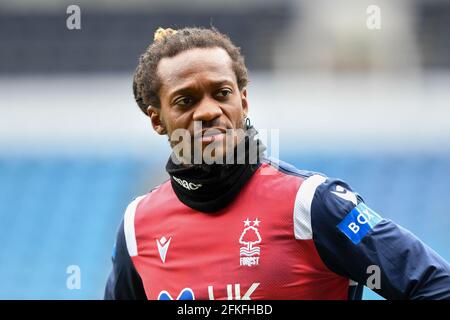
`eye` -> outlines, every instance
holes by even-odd
[[[224,89],[220,89],[217,94],[217,97],[222,98],[229,96],[232,92],[232,90],[228,88],[222,88]]]
[[[184,107],[189,106],[193,104],[193,99],[191,97],[185,96],[183,97],[181,97],[175,100],[174,104],[177,105],[182,106]]]

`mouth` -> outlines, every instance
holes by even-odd
[[[211,128],[203,129],[201,133],[197,133],[196,137],[202,141],[202,143],[209,143],[220,140],[223,140],[226,134],[226,129],[224,128],[215,127]]]

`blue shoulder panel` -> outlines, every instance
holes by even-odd
[[[117,237],[112,256],[113,267],[107,281],[104,297],[105,300],[145,300],[147,299],[141,278],[137,272],[128,253],[124,232],[123,222],[122,220],[117,233]]]
[[[361,284],[367,285],[376,292],[387,299],[450,299],[450,266],[447,262],[410,232],[387,219],[382,218],[365,204],[360,196],[352,191],[346,183],[339,180],[328,179],[317,188],[312,202],[311,211],[313,238],[320,256],[326,265],[332,270]]]

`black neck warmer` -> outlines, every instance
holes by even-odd
[[[240,190],[260,166],[265,147],[260,140],[255,140],[256,130],[253,126],[247,127],[245,139],[239,143],[245,143],[245,160],[239,160],[237,157],[237,146],[234,148],[235,160],[233,164],[195,164],[191,165],[175,164],[170,156],[166,166],[166,170],[170,176],[171,184],[174,191],[180,201],[191,208],[199,211],[211,213],[219,210],[227,206],[238,194]],[[249,147],[252,143],[257,145],[257,152],[249,152]]]

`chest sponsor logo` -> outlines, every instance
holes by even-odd
[[[252,284],[245,289],[239,283],[226,285],[226,300],[252,300],[251,296],[259,286],[261,283],[257,282]],[[195,294],[191,288],[184,288],[178,295],[176,299],[174,299],[170,293],[165,290],[161,291],[158,295],[157,300],[191,300],[195,300]],[[207,288],[209,300],[216,300],[214,293],[215,289],[213,285],[209,285]],[[223,291],[219,289],[219,293],[223,293]],[[219,298],[223,299],[222,295]]]
[[[258,229],[259,225],[262,222],[257,218],[252,221],[248,218],[244,221],[244,228],[241,234],[239,239],[239,243],[244,246],[240,246],[240,265],[249,267],[259,265],[259,261],[261,250],[261,248],[257,245],[261,243],[262,239]]]
[[[184,288],[179,294],[176,299],[177,300],[195,300],[195,296],[193,291],[189,288]],[[157,300],[174,300],[172,296],[168,292],[164,290],[159,293]]]

